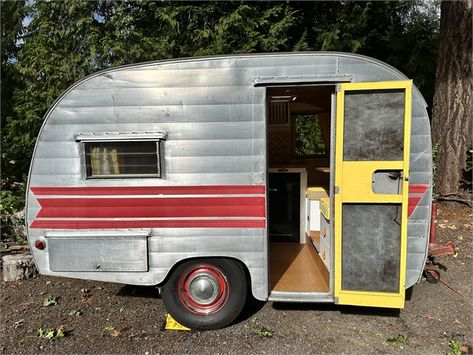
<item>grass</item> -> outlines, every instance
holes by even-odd
[[[462,353],[460,347],[461,349],[461,345],[459,341],[457,340],[452,340],[449,342],[449,346],[450,350],[448,354],[449,355],[461,355]]]
[[[398,334],[397,336],[392,338],[388,338],[387,341],[388,343],[393,345],[395,344],[399,344],[404,345],[408,344],[407,337],[404,335]]]

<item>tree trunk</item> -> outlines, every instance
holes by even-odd
[[[472,125],[473,89],[472,66],[472,0],[465,1],[441,1],[441,18],[439,47],[437,61],[435,91],[433,103],[432,133],[434,146],[437,150],[436,161],[436,170],[435,191],[438,195],[459,194],[464,187],[471,189],[471,185],[466,187],[463,180],[466,166],[468,149],[472,141]]]

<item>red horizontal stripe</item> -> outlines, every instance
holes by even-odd
[[[421,199],[421,197],[409,197],[408,200],[408,217],[410,217],[415,209],[419,203]]]
[[[223,185],[221,186],[150,186],[114,187],[32,187],[31,190],[35,195],[85,195],[91,196],[98,195],[160,195],[158,194],[169,195],[196,194],[265,194],[265,185]]]
[[[410,184],[409,187],[409,193],[412,194],[424,194],[428,187],[428,185],[416,184]]]
[[[84,208],[80,207],[56,208],[42,208],[37,217],[68,218],[124,218],[155,217],[265,217],[265,210],[264,206],[207,206],[203,207],[199,206],[185,206],[178,208],[170,206],[161,206],[159,207],[116,207],[110,208],[92,207]]]
[[[57,207],[66,208],[79,207],[83,208],[98,207],[124,207],[128,208],[137,207],[148,207],[171,206],[177,207],[192,206],[197,206],[201,207],[210,206],[231,206],[235,205],[248,206],[255,206],[264,205],[265,201],[264,197],[206,197],[190,198],[180,197],[178,198],[47,198],[39,198],[38,201],[42,207]]]
[[[147,220],[121,221],[113,220],[87,221],[53,220],[35,220],[30,226],[30,228],[65,229],[110,229],[133,228],[265,228],[265,220]]]
[[[265,199],[261,197],[242,197],[238,198],[228,197],[220,198],[85,198],[38,199],[42,208],[36,217],[71,218],[84,218],[89,217],[93,218],[108,217],[112,218],[162,217],[265,217]]]
[[[54,208],[42,208],[37,217],[70,218],[118,218],[161,217],[265,217],[265,209],[264,205],[254,206],[222,206],[216,205],[214,206],[185,206],[177,207],[171,206],[149,207],[122,207],[118,206],[114,207],[92,207],[84,208],[80,207]]]

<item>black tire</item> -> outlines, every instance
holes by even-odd
[[[163,286],[161,295],[166,309],[176,321],[194,330],[206,330],[223,328],[235,320],[241,312],[246,302],[248,290],[246,274],[241,264],[231,259],[201,259],[188,261],[181,264],[173,271],[170,277]]]

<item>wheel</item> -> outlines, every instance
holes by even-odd
[[[238,262],[227,259],[204,259],[185,262],[177,267],[162,288],[162,299],[167,310],[176,321],[194,330],[218,329],[226,326],[235,320],[242,310],[247,298],[247,279],[243,267]]]

